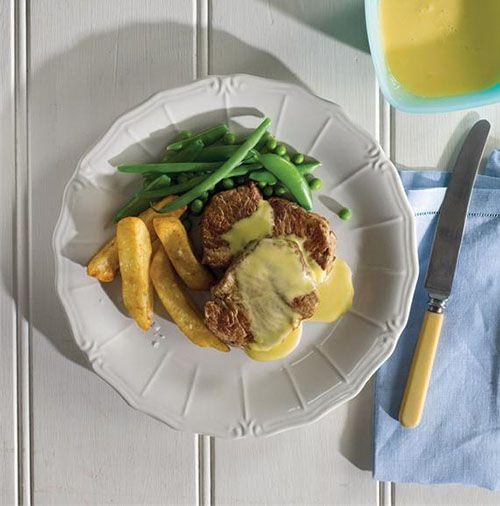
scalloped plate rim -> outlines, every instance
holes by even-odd
[[[223,433],[213,432],[203,432],[208,435],[230,439],[239,439],[243,437],[266,437],[315,422],[357,395],[377,370],[392,354],[409,317],[411,302],[418,275],[418,262],[414,216],[395,167],[377,143],[366,130],[352,122],[340,106],[321,97],[295,84],[242,73],[228,75],[212,75],[206,78],[194,81],[185,85],[157,92],[117,117],[101,137],[88,148],[80,158],[73,173],[65,186],[61,201],[61,210],[53,232],[52,243],[55,265],[55,286],[75,341],[89,361],[93,371],[117,392],[129,406],[158,420],[175,430],[197,433],[193,430],[175,422],[171,417],[154,411],[148,402],[140,402],[140,396],[121,385],[116,384],[116,379],[98,364],[96,360],[90,360],[89,355],[82,347],[83,339],[76,330],[71,314],[69,300],[61,276],[63,258],[60,253],[63,234],[63,226],[68,213],[68,196],[73,184],[78,178],[82,166],[90,156],[104,147],[127,120],[158,100],[180,92],[185,92],[203,83],[236,79],[251,79],[267,84],[272,83],[314,99],[330,109],[334,108],[336,113],[353,132],[381,149],[376,158],[383,159],[390,169],[393,183],[403,211],[402,216],[406,226],[405,231],[409,233],[408,245],[410,254],[406,274],[408,281],[405,294],[406,300],[404,312],[401,316],[401,323],[395,331],[386,333],[392,338],[383,347],[369,366],[364,366],[354,378],[350,378],[341,394],[340,399],[324,404],[312,412],[302,411],[302,415],[284,422],[278,422],[277,427],[258,436],[249,432],[236,436],[229,430]]]

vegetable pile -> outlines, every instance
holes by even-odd
[[[188,204],[189,214],[199,215],[212,194],[254,181],[259,187],[265,197],[277,196],[293,200],[309,211],[312,207],[311,191],[319,190],[322,186],[322,180],[313,175],[312,171],[320,166],[320,162],[308,158],[297,152],[290,153],[288,148],[277,140],[267,130],[272,120],[266,117],[257,128],[246,138],[238,139],[234,133],[230,132],[227,124],[220,124],[197,133],[186,131],[180,132],[179,138],[167,146],[162,160],[158,163],[124,165],[117,167],[119,172],[143,174],[143,186],[118,211],[114,217],[115,223],[128,216],[136,216],[150,206],[158,213],[170,213]],[[178,198],[163,206],[156,208],[155,203],[169,195],[177,195]]]

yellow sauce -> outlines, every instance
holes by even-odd
[[[350,309],[353,303],[354,289],[352,282],[352,273],[347,263],[343,259],[336,258],[331,271],[328,276],[317,288],[319,300],[319,304],[313,316],[309,321],[332,322],[336,320]]]
[[[242,259],[235,272],[237,282],[242,303],[245,308],[249,318],[251,331],[256,342],[254,346],[262,350],[268,350],[283,341],[284,337],[300,324],[300,316],[290,305],[295,298],[311,293],[315,288],[316,284],[308,268],[304,266],[301,255],[297,251],[293,242],[284,238],[264,238],[258,242],[250,253]]]
[[[393,76],[405,89],[414,94],[427,97],[440,97],[464,94],[492,87],[500,81],[500,0],[381,0],[380,8],[381,24],[386,60]]]
[[[230,230],[221,236],[229,245],[232,254],[238,253],[244,249],[246,245],[252,241],[263,238],[272,234],[274,223],[274,216],[272,206],[265,200],[261,200],[256,211],[248,217],[234,223]]]
[[[300,325],[295,329],[291,331],[283,340],[283,341],[275,346],[271,350],[265,351],[254,349],[246,349],[245,352],[253,360],[265,362],[277,360],[285,357],[295,350],[300,340],[302,333],[302,325]]]

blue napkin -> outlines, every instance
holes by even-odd
[[[500,490],[500,149],[490,156],[484,175],[479,175],[473,192],[452,294],[448,301],[444,322],[421,426],[415,429],[404,429],[397,420],[401,400],[416,341],[428,299],[423,285],[437,220],[437,212],[441,204],[450,175],[443,172],[401,171],[400,175],[415,213],[420,272],[408,324],[399,341],[394,353],[378,372],[376,380],[374,414],[374,477],[378,480],[398,482],[439,483],[458,483]]]

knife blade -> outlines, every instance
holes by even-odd
[[[479,165],[490,129],[490,123],[485,120],[480,120],[471,129],[463,145],[455,163],[451,179],[441,206],[436,231],[424,286],[432,299],[443,302],[450,296],[464,230],[472,190]]]
[[[424,317],[414,354],[399,413],[399,420],[404,427],[411,428],[418,426],[421,420],[435,356],[444,319],[445,304],[451,293],[472,191],[479,165],[490,129],[490,123],[485,120],[480,120],[471,129],[456,160],[450,182],[441,206],[424,286],[430,298]]]

